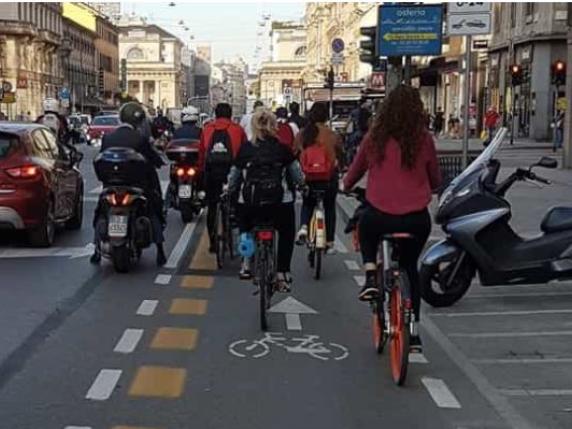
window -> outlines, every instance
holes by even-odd
[[[127,59],[134,60],[140,60],[144,59],[144,55],[142,50],[136,47],[130,49],[127,55]]]
[[[60,158],[60,147],[58,144],[57,139],[55,135],[51,130],[43,129],[42,132],[47,143],[48,150],[54,159]],[[63,151],[62,155],[68,155],[70,151]],[[66,158],[68,157],[63,157]]]
[[[526,2],[525,5],[525,15],[526,17],[533,16],[535,12],[535,3],[533,2]]]
[[[9,135],[0,135],[0,159],[5,158],[6,158],[13,149],[17,146],[18,140],[17,138]]]
[[[44,159],[53,160],[57,159],[57,145],[56,148],[56,153],[52,152],[52,148],[51,147],[46,140],[41,130],[37,130],[32,133],[32,138],[34,153],[38,156]]]

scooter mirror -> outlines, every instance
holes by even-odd
[[[542,157],[538,163],[535,165],[537,166],[550,169],[553,169],[557,168],[558,164],[557,160],[554,159],[550,157]]]

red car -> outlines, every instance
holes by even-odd
[[[48,247],[53,244],[56,225],[63,225],[70,229],[80,229],[82,224],[84,182],[77,165],[84,156],[72,147],[66,146],[57,141],[56,135],[47,127],[36,124],[0,122],[0,228],[26,230],[32,245],[43,247]]]
[[[92,122],[89,127],[87,133],[87,139],[89,144],[93,145],[100,144],[102,139],[104,135],[110,133],[116,129],[120,124],[119,115],[110,115],[108,116],[98,116],[93,118]]]

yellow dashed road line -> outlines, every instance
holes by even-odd
[[[198,330],[194,329],[163,327],[164,328],[159,328],[150,345],[151,349],[178,350],[185,350],[190,351],[195,349],[198,338]]]
[[[184,276],[181,282],[180,287],[188,289],[212,289],[214,282],[214,278],[211,276],[200,276],[191,275],[187,276]]]
[[[183,299],[179,298],[177,299],[173,299],[169,311],[170,314],[177,315],[202,315],[206,314],[207,310],[207,306],[208,302],[202,299]]]
[[[129,396],[146,397],[177,398],[182,395],[187,373],[186,369],[178,368],[152,366],[141,366],[138,370],[129,390]]]
[[[205,229],[202,235],[197,249],[191,263],[189,268],[193,270],[204,270],[215,271],[217,268],[216,259],[215,255],[208,253],[208,244],[209,242],[207,230]]]

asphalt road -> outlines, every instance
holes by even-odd
[[[242,345],[264,338],[258,327],[257,302],[251,283],[237,280],[237,261],[221,272],[214,269],[214,261],[206,252],[204,217],[185,227],[172,212],[167,232],[167,252],[184,245],[184,252],[171,258],[174,268],[155,268],[153,250],[147,251],[137,269],[127,275],[116,275],[108,263],[92,268],[85,256],[72,259],[63,256],[14,258],[0,257],[0,428],[84,429],[273,428],[362,428],[375,426],[417,428],[569,428],[572,424],[570,409],[572,347],[565,341],[571,334],[572,285],[484,290],[476,286],[469,297],[454,308],[441,311],[426,309],[422,331],[426,353],[411,364],[407,385],[400,389],[391,383],[387,355],[377,356],[371,344],[369,309],[356,299],[360,277],[358,258],[338,225],[338,254],[326,259],[323,281],[313,281],[303,249],[296,249],[293,268],[295,282],[293,294],[275,297],[275,304],[285,302],[313,313],[300,315],[301,330],[289,330],[284,313],[270,315],[271,337],[264,339],[267,348],[258,346],[249,351]],[[87,200],[85,225],[81,231],[59,235],[56,245],[63,248],[84,247],[90,241],[93,198]],[[83,163],[88,193],[98,186],[90,170],[92,150]],[[12,251],[20,246],[17,236],[1,238],[0,251]],[[540,310],[544,313],[518,313]]]

